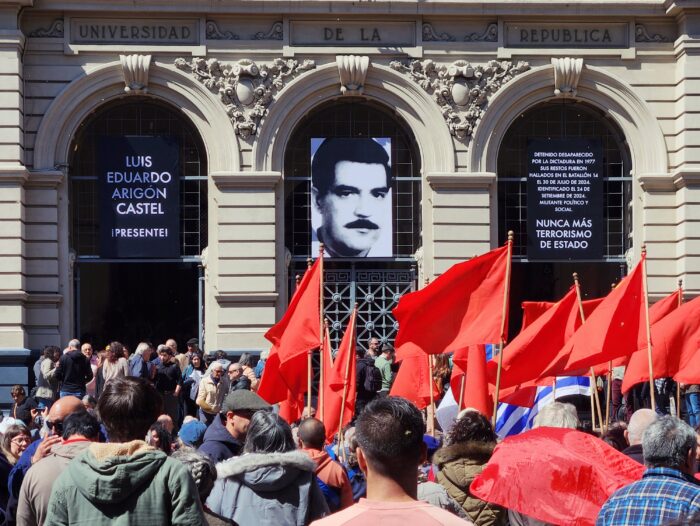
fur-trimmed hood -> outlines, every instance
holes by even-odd
[[[251,453],[242,455],[217,464],[217,478],[225,478],[234,477],[240,480],[243,484],[260,491],[275,491],[292,483],[302,474],[314,472],[316,465],[303,451],[297,450],[283,453]]]
[[[441,468],[446,464],[458,460],[464,460],[470,463],[481,465],[487,462],[491,457],[496,446],[496,443],[473,442],[469,442],[457,443],[440,448],[433,456],[433,463]]]

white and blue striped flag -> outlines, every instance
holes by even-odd
[[[533,408],[527,408],[503,403],[499,403],[496,425],[496,432],[500,438],[521,433],[522,432],[531,429],[534,419],[540,409],[554,400],[552,386],[543,386],[538,388]],[[581,395],[590,396],[590,377],[558,377],[556,381],[556,398],[574,395]],[[448,390],[436,411],[436,418],[444,433],[448,433],[451,428],[458,413],[457,403],[451,391]]]
[[[511,435],[515,435],[532,428],[533,422],[540,409],[554,401],[553,386],[543,386],[538,388],[533,408],[527,408],[503,403],[499,403],[496,422],[496,432],[500,439]],[[590,396],[590,377],[557,377],[556,382],[556,398],[574,395],[581,395]]]

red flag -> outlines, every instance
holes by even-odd
[[[403,397],[412,402],[420,409],[427,407],[430,403],[431,396],[430,389],[433,388],[433,398],[435,398],[440,394],[436,384],[430,376],[429,361],[429,356],[422,353],[416,353],[403,359],[390,391],[391,396]]]
[[[287,390],[288,398],[279,403],[279,416],[291,425],[299,420],[302,415],[304,407],[304,393],[300,393],[296,396]]]
[[[646,345],[645,311],[646,309],[643,278],[645,259],[644,254],[633,271],[618,284],[600,304],[586,321],[558,353],[556,357],[540,376],[542,378],[567,375],[586,374],[590,373],[590,367],[631,354]]]
[[[468,349],[468,365],[465,386],[464,406],[476,409],[482,414],[489,418],[493,415],[493,397],[489,395],[489,389],[486,364],[485,345],[471,345]]]
[[[500,387],[505,389],[527,383],[540,377],[549,365],[557,360],[563,347],[571,336],[576,326],[581,324],[580,313],[575,289],[573,286],[566,295],[552,307],[547,310],[505,347],[503,354]],[[497,365],[493,360],[489,365],[489,379],[492,384],[496,383]]]
[[[463,263],[455,265],[422,289],[402,296],[393,313],[399,324],[399,330],[395,342],[398,360],[411,355],[417,348],[428,354],[449,353],[470,345],[501,342],[507,333],[507,322],[502,322],[504,295],[507,291],[507,263],[511,253],[507,245]]]
[[[341,426],[343,427],[350,423],[354,414],[357,389],[356,384],[356,358],[355,341],[356,309],[354,309],[332,366],[326,369],[324,392],[324,411],[323,420],[326,430],[326,438],[330,442]],[[345,390],[345,407],[343,411],[343,394]],[[324,357],[329,361],[330,352]],[[342,425],[340,422],[342,412]]]
[[[523,319],[521,332],[525,330],[532,323],[549,309],[557,303],[542,301],[526,301],[521,304],[523,311]],[[605,298],[597,298],[590,300],[586,300],[582,301],[584,314],[586,319],[590,316],[595,309]],[[569,338],[581,324],[580,316],[575,316],[571,320],[575,324],[568,328],[570,331]]]
[[[297,401],[301,398],[300,408],[303,407],[303,395],[307,390],[307,379],[308,365],[307,356],[301,355],[287,361],[282,368],[279,359],[279,353],[277,347],[273,346],[268,357],[258,389],[257,394],[269,403],[285,403],[289,408],[284,410],[294,417],[296,411],[293,407],[297,405]],[[301,414],[300,409],[297,417],[287,421],[291,423],[297,420]]]
[[[544,427],[507,438],[497,446],[490,460],[470,486],[470,492],[478,498],[516,511],[547,523],[571,526],[593,526],[603,504],[618,489],[640,479],[644,471],[644,467],[596,437],[571,429]]]
[[[476,409],[484,415],[490,417],[493,411],[493,397],[490,393],[486,367],[487,361],[485,345],[473,345],[455,352],[453,359],[453,366],[450,383],[454,398],[459,404],[460,392],[464,378],[464,394],[460,410],[468,407]]]
[[[300,355],[304,355],[311,350],[319,347],[320,337],[320,278],[321,261],[320,257],[310,269],[306,272],[283,317],[278,323],[268,330],[265,336],[278,349],[280,364],[284,365],[288,360]]]
[[[652,341],[652,355],[653,373],[655,378],[673,377],[684,371],[681,377],[689,378],[688,372],[692,370],[695,360],[692,359],[698,348],[700,340],[700,296],[682,305],[672,312],[659,320],[651,327]],[[649,380],[648,351],[644,349],[636,352],[631,358],[623,380],[622,390],[625,394],[635,384]],[[676,296],[676,307],[678,304],[678,296]]]

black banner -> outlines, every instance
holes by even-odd
[[[601,259],[604,251],[603,178],[602,146],[600,140],[575,138],[558,140],[538,139],[528,139],[527,207],[528,259],[548,260]]]
[[[138,136],[102,137],[99,142],[98,179],[98,188],[100,215],[100,256],[107,258],[172,258],[180,256],[180,209],[179,148],[177,139],[166,137]]]

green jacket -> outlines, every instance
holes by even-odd
[[[389,391],[393,382],[393,373],[391,369],[392,362],[383,357],[385,356],[381,355],[376,358],[374,364],[379,370],[381,374],[382,378],[382,386],[381,391]]]
[[[495,443],[465,442],[445,446],[438,450],[433,457],[433,462],[439,470],[436,476],[437,482],[444,486],[450,496],[459,503],[475,526],[501,526],[507,523],[507,512],[499,506],[480,500],[470,492],[469,488],[475,477],[481,472],[491,456],[495,447]]]
[[[92,444],[87,451],[73,460],[55,482],[49,502],[45,526],[63,525],[116,526],[135,524],[144,525],[203,525],[203,514],[196,486],[185,466],[180,462],[149,446],[143,440],[124,443]]]

